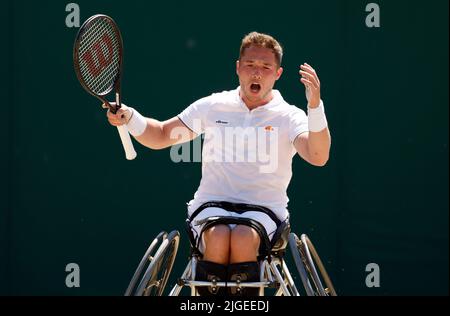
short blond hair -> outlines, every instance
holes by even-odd
[[[279,42],[271,36],[267,34],[255,32],[251,32],[244,37],[240,48],[240,52],[239,61],[244,54],[245,50],[246,49],[253,45],[266,48],[271,49],[275,56],[278,67],[282,65],[281,64],[283,54],[283,50]]]

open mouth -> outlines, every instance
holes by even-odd
[[[250,88],[251,92],[256,94],[260,92],[261,88],[261,85],[257,83],[252,83],[250,86]]]

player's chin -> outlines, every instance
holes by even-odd
[[[253,93],[252,95],[255,100],[265,100],[270,92],[270,90],[268,91],[266,90],[262,90],[262,89],[256,93]]]

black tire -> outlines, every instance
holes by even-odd
[[[125,296],[131,296],[135,295],[136,288],[143,276],[143,274],[146,270],[150,263],[153,259],[153,257],[163,241],[167,238],[167,232],[163,231],[162,230],[152,242],[141,260],[133,276],[125,293]]]
[[[164,238],[153,259],[150,263],[134,294],[136,296],[162,296],[173,266],[178,248],[180,236],[178,231],[172,231],[165,240]]]
[[[302,234],[301,239],[304,251],[307,258],[308,265],[313,272],[313,276],[316,284],[319,284],[318,288],[321,296],[337,296],[336,292],[329,276],[313,244],[306,234]],[[316,264],[319,269],[320,275],[317,272],[315,268]],[[327,285],[324,289],[322,284]]]
[[[337,296],[336,292],[323,264],[314,246],[306,234],[302,234],[300,239],[292,232],[289,237],[289,241],[291,252],[300,275],[307,294],[309,296]],[[316,263],[319,268],[320,276],[316,271]],[[326,288],[322,287],[325,282]]]
[[[300,253],[302,253],[301,246],[301,242],[295,233],[290,233],[289,236],[288,242],[292,257],[293,257],[297,270],[299,274],[307,295],[310,296],[314,296],[315,292],[311,284],[306,268],[304,261],[304,256]]]

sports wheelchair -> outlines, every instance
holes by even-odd
[[[246,287],[259,288],[259,296],[264,296],[266,288],[273,289],[274,296],[297,296],[301,295],[286,264],[285,255],[287,248],[289,248],[307,296],[337,296],[336,291],[314,246],[306,234],[302,234],[300,238],[291,231],[289,220],[282,222],[271,241],[269,239],[263,227],[257,222],[248,219],[232,217],[210,217],[202,220],[200,224],[204,224],[203,231],[215,225],[224,224],[231,224],[246,225],[255,229],[261,237],[261,243],[258,259],[260,278],[260,282],[243,282],[238,279],[232,282],[219,282],[214,279],[210,281],[203,281],[197,280],[195,275],[197,262],[202,256],[196,245],[190,226],[190,219],[186,221],[187,231],[191,245],[189,261],[181,276],[167,295],[172,296],[179,296],[183,287],[189,287],[191,296],[198,296],[198,287],[206,287],[216,288],[223,287],[233,287],[240,289]],[[124,296],[163,296],[176,256],[180,239],[180,233],[175,230],[168,234],[164,231],[160,232],[147,249],[134,274]]]

